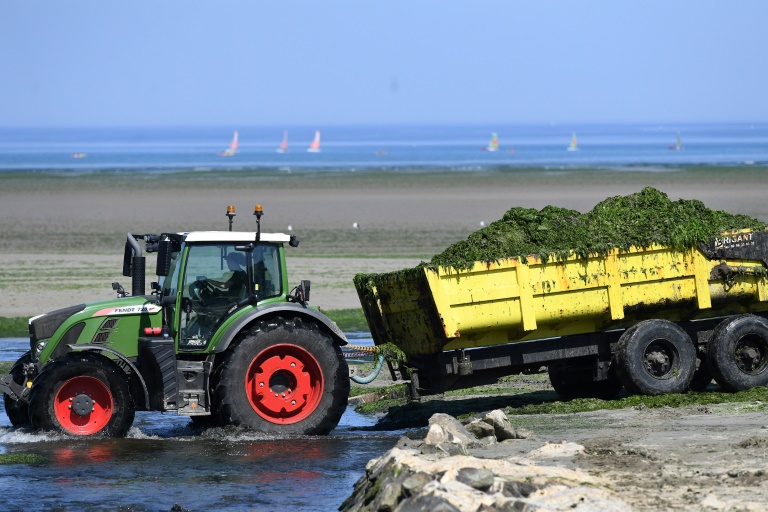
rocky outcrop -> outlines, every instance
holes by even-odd
[[[513,427],[502,411],[494,411],[465,425],[449,415],[437,414],[430,419],[429,429],[423,440],[401,439],[395,447],[381,457],[370,461],[364,474],[355,485],[353,493],[339,508],[343,511],[385,511],[390,512],[445,511],[480,512],[534,510],[564,510],[617,511],[630,510],[629,506],[611,493],[604,481],[585,472],[553,464],[543,465],[540,459],[549,461],[582,453],[584,448],[574,443],[544,444],[524,457],[482,458],[482,448],[497,443],[507,444],[531,437],[531,433]]]

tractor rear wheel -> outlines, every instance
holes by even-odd
[[[47,365],[34,380],[30,398],[30,416],[33,427],[37,429],[59,431],[73,435],[96,435],[110,437],[124,437],[132,424],[136,412],[129,391],[128,382],[123,371],[110,361],[100,356],[83,353],[72,353]]]
[[[29,426],[31,423],[29,417],[29,406],[27,401],[12,399],[9,395],[4,393],[4,404],[6,413],[13,427],[18,427]],[[9,372],[14,382],[22,387],[25,381],[25,376],[23,372],[23,365],[31,362],[31,357],[30,352],[26,352],[23,356],[16,361]]]
[[[240,339],[222,363],[221,376],[214,391],[215,401],[219,406],[219,414],[224,423],[253,428],[269,434],[294,434],[325,435],[335,428],[346,408],[350,388],[347,365],[340,348],[329,336],[321,332],[315,324],[297,319],[277,319],[262,322]]]

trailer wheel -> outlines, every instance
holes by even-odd
[[[554,365],[548,367],[550,382],[555,391],[563,398],[597,398],[607,400],[613,399],[622,390],[623,386],[616,373],[615,367],[612,363],[607,379],[598,381],[594,380],[592,369],[574,368],[561,367]]]
[[[269,434],[298,434],[323,435],[335,428],[346,408],[349,392],[348,368],[339,347],[313,323],[306,323],[297,318],[288,320],[279,318],[268,322],[261,322],[240,340],[222,363],[221,377],[214,391],[221,418],[225,423],[250,427]]]
[[[28,426],[31,424],[29,416],[29,406],[27,401],[12,399],[9,395],[4,393],[4,404],[6,413],[10,421],[12,426],[17,427]],[[30,352],[26,352],[23,356],[16,361],[9,372],[11,377],[16,384],[20,385],[24,385],[25,377],[23,371],[23,365],[31,362],[31,357]]]
[[[625,331],[619,339],[616,351],[617,373],[624,386],[632,392],[647,395],[656,395],[668,393],[679,393],[688,389],[696,367],[696,353],[694,345],[690,337],[684,330],[674,323],[666,320],[653,319],[640,322]]]
[[[715,379],[720,386],[729,391],[747,390],[753,387],[768,385],[768,320],[755,315],[743,315],[738,317],[725,320],[716,327],[712,337],[707,346],[707,353],[709,366]]]
[[[72,353],[47,365],[35,379],[31,390],[30,403],[30,416],[33,427],[37,429],[59,431],[74,435],[96,435],[110,437],[124,437],[133,422],[135,411],[134,404],[129,392],[128,382],[122,370],[105,358],[85,353]]]

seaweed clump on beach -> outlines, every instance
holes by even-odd
[[[431,262],[421,265],[452,267],[458,270],[469,268],[476,261],[490,262],[513,257],[526,261],[526,256],[536,254],[544,261],[562,259],[574,254],[584,258],[603,255],[615,248],[626,250],[632,246],[645,248],[657,244],[677,249],[691,248],[724,231],[740,229],[766,229],[766,224],[752,217],[709,209],[699,200],[683,200],[671,201],[665,193],[647,186],[643,191],[625,196],[610,197],[599,203],[589,212],[582,214],[576,211],[546,205],[542,210],[517,207],[508,210],[501,219],[471,234],[467,239],[454,244],[432,258]]]

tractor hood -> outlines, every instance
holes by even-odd
[[[57,357],[70,350],[67,346],[75,344],[89,344],[109,347],[120,352],[129,357],[134,354],[124,352],[135,352],[135,341],[146,327],[160,327],[162,307],[156,303],[153,296],[132,296],[122,298],[74,306],[47,313],[30,319],[30,346],[33,360],[43,362],[52,357]]]

